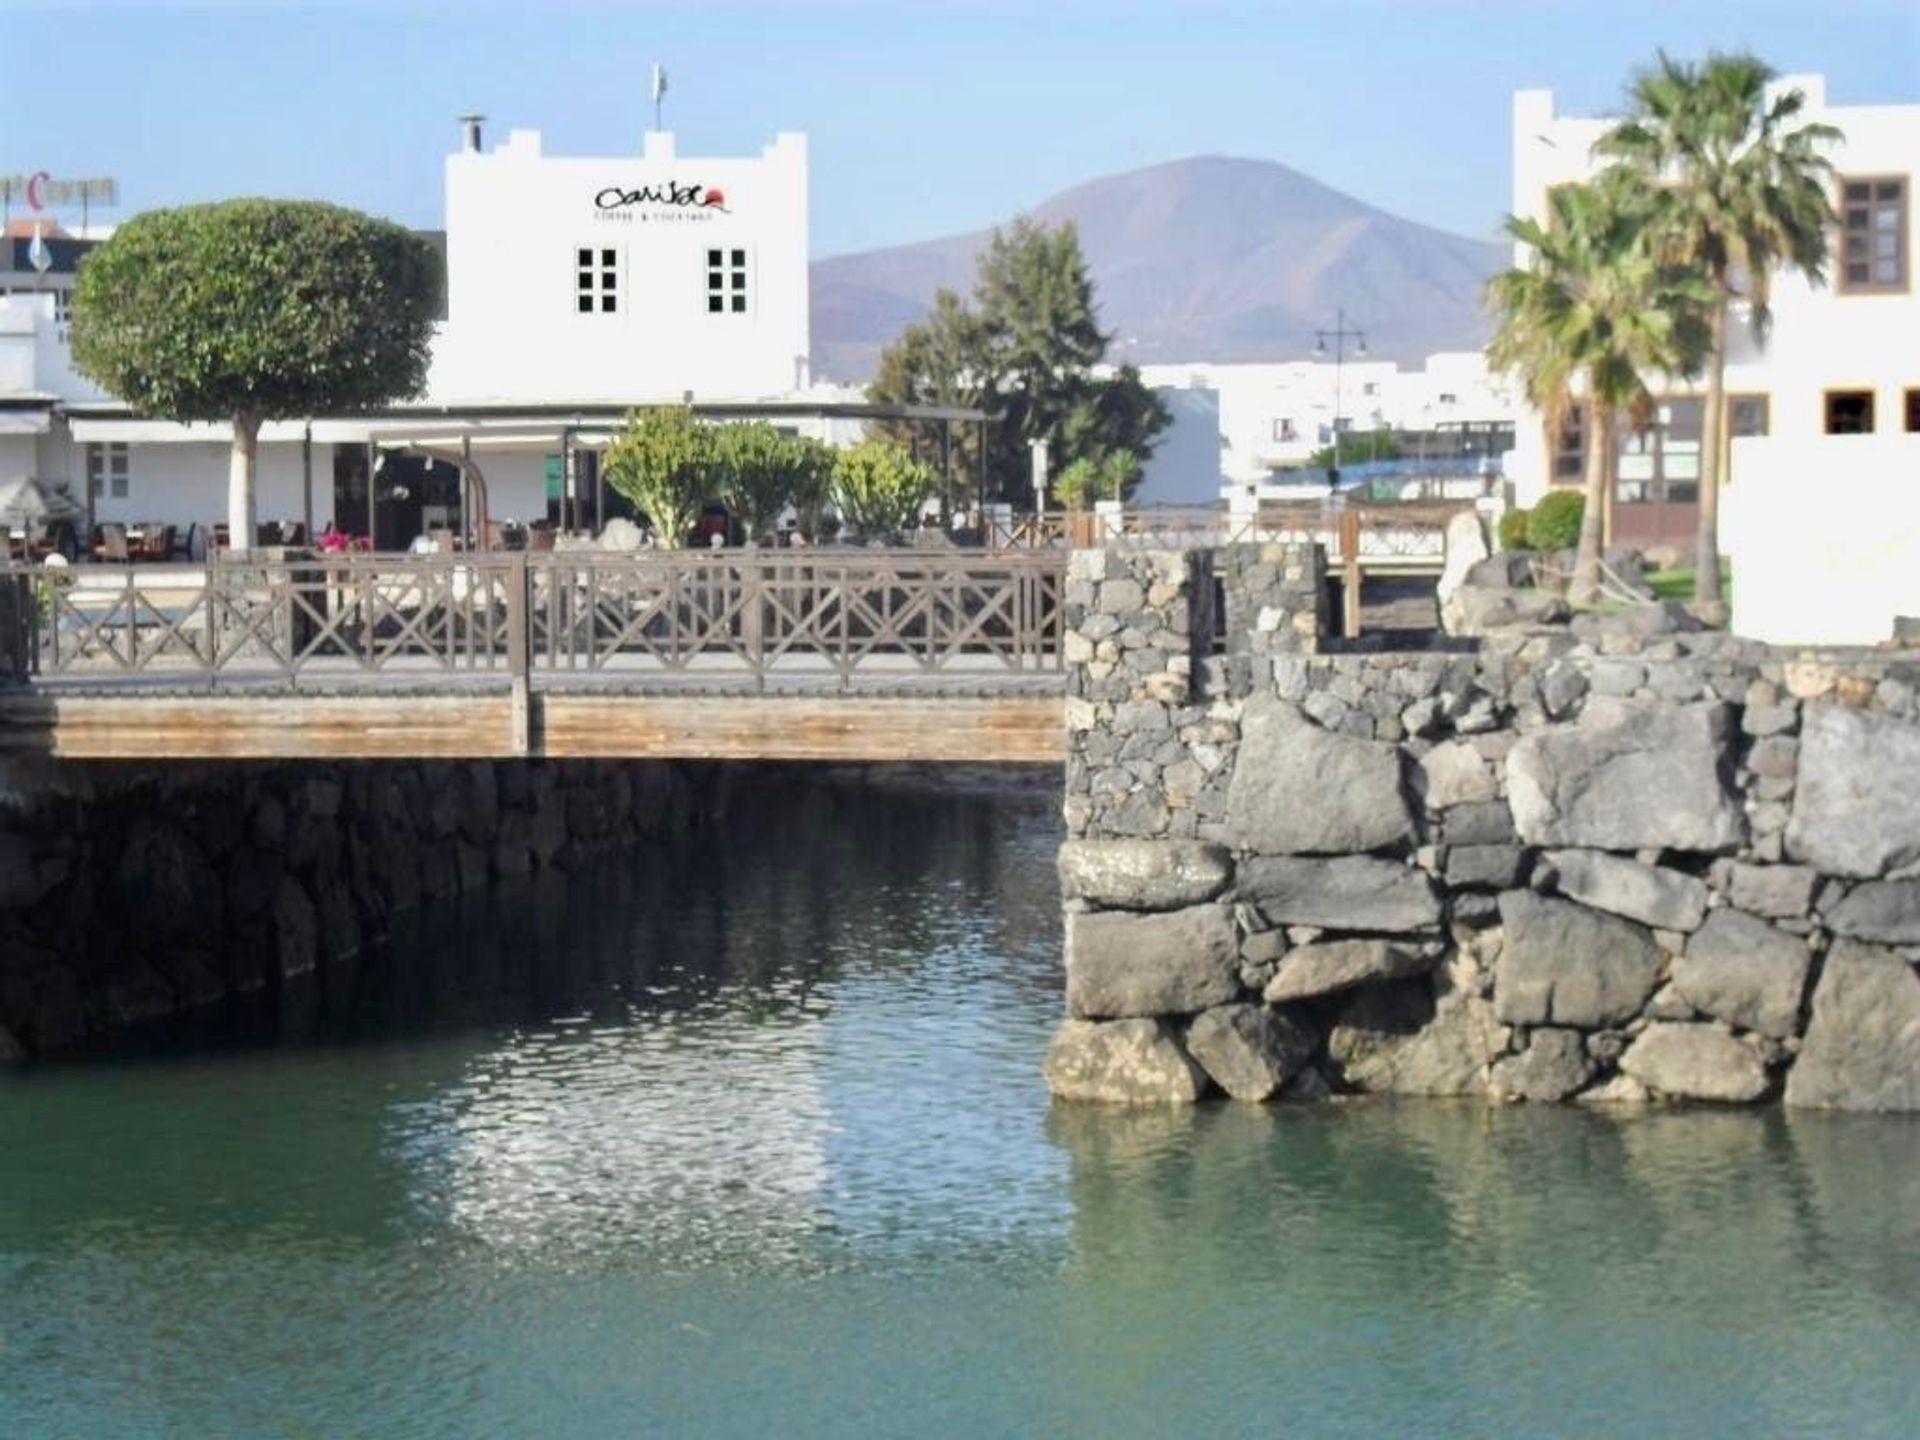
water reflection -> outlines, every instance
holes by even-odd
[[[1159,1434],[1176,1425],[1206,1433],[1898,1433],[1913,1408],[1920,1327],[1920,1124],[1742,1112],[1621,1112],[1425,1103],[1131,1111],[1049,1106],[1036,1066],[1060,1007],[1053,797],[808,784],[735,799],[717,849],[638,856],[486,906],[436,914],[326,997],[317,1040],[172,1058],[42,1069],[0,1086],[0,1434]]]

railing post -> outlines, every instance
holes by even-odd
[[[1362,578],[1360,552],[1360,513],[1350,506],[1340,510],[1339,531],[1343,581],[1342,596],[1342,632],[1346,639],[1357,639],[1361,632],[1361,594]]]
[[[765,570],[757,545],[748,544],[737,567],[742,592],[741,603],[741,637],[743,649],[755,679],[756,690],[764,690],[766,681],[763,629],[764,594],[763,581]]]
[[[531,603],[529,570],[525,551],[512,552],[506,583],[506,628],[507,656],[510,685],[510,750],[514,755],[530,755],[532,737],[530,691],[531,665]]]

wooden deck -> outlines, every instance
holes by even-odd
[[[433,694],[399,690],[386,693],[303,695],[235,693],[209,696],[122,692],[0,692],[0,757],[40,756],[80,760],[509,758],[520,757],[1059,763],[1065,754],[1062,699],[1052,692],[891,694],[824,691],[817,694],[532,692],[523,701],[497,690]]]

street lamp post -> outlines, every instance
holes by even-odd
[[[1331,330],[1316,330],[1313,354],[1317,358],[1325,358],[1328,342],[1332,340],[1335,368],[1335,395],[1334,399],[1332,480],[1337,484],[1340,467],[1341,377],[1345,345],[1348,340],[1354,341],[1356,358],[1366,358],[1367,352],[1364,330],[1346,328],[1344,308],[1336,311],[1336,326]]]

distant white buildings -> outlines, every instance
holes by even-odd
[[[1489,375],[1479,351],[1430,355],[1422,369],[1405,371],[1392,362],[1358,359],[1336,365],[1330,361],[1154,365],[1141,368],[1143,381],[1158,392],[1175,417],[1148,466],[1142,494],[1150,498],[1194,502],[1237,496],[1282,495],[1299,477],[1285,474],[1331,443],[1337,427],[1343,438],[1343,463],[1369,461],[1369,431],[1442,431],[1511,425],[1516,409],[1509,386],[1499,377]]]

